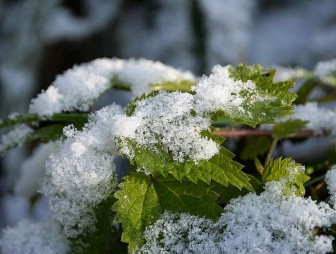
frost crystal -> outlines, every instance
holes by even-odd
[[[35,223],[28,221],[21,221],[16,227],[10,228],[6,228],[3,233],[2,239],[0,241],[0,246],[3,254],[23,254],[21,253],[40,254],[42,253],[47,254],[63,254],[70,253],[70,244],[66,238],[62,235],[60,227],[56,222],[52,221],[48,221],[40,223]]]
[[[14,146],[18,146],[23,145],[26,140],[33,132],[33,130],[29,127],[26,125],[22,124],[15,127],[10,131],[6,134],[2,136],[0,146],[0,153]]]
[[[174,93],[161,92],[158,95],[136,102],[136,109],[130,117],[124,116],[117,117],[115,123],[115,134],[121,148],[120,152],[132,158],[134,153],[131,147],[128,146],[127,141],[131,140],[136,142],[137,145],[147,147],[157,152],[160,147],[166,152],[172,152],[174,160],[183,162],[187,156],[196,162],[203,159],[209,159],[218,152],[218,145],[213,141],[205,137],[201,137],[201,132],[209,129],[211,123],[210,119],[198,116],[193,114],[194,104],[194,96],[188,93],[172,92]]]
[[[40,94],[30,103],[29,113],[36,113],[42,116],[47,116],[64,111],[75,111],[73,110],[87,111],[96,99],[104,92],[111,87],[113,77],[116,77],[120,82],[130,86],[134,96],[138,96],[142,94],[150,91],[150,85],[155,83],[162,82],[180,80],[194,80],[194,76],[188,72],[182,72],[158,62],[143,59],[137,60],[108,59],[97,59],[91,62],[75,66],[56,78],[52,85],[44,92]]]
[[[335,80],[336,70],[336,59],[332,59],[332,60],[321,62],[319,62],[315,68],[314,73],[317,76],[327,83],[332,80],[332,77],[333,75]]]
[[[335,222],[336,211],[327,204],[322,202],[318,204],[309,198],[298,197],[294,195],[285,196],[283,192],[286,187],[284,182],[268,182],[266,186],[264,192],[259,195],[252,193],[232,200],[226,207],[225,211],[216,222],[190,215],[165,213],[159,220],[145,230],[144,235],[145,242],[139,253],[248,253],[327,253],[332,251],[332,237],[321,235],[316,235],[315,228],[328,227]]]
[[[114,115],[121,112],[121,108],[117,106],[113,105],[102,109],[92,116],[90,121],[81,132],[78,131],[71,127],[65,128],[64,132],[68,137],[64,142],[59,144],[59,151],[51,155],[46,164],[46,177],[42,187],[42,191],[49,199],[51,210],[54,216],[63,227],[66,236],[71,237],[76,237],[81,234],[85,234],[95,230],[95,221],[94,208],[107,198],[115,188],[116,182],[116,175],[114,161],[114,146],[112,133],[109,126]]]

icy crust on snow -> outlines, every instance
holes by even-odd
[[[336,59],[331,59],[333,60],[319,62],[316,66],[314,70],[314,74],[327,83],[329,82],[331,77],[332,77],[333,75],[335,80],[336,72]]]
[[[315,234],[315,228],[329,227],[335,221],[336,211],[324,202],[317,203],[309,198],[300,197],[293,195],[287,196],[283,193],[285,186],[285,182],[270,182],[265,185],[265,190],[259,195],[253,193],[234,199],[226,206],[225,211],[215,223],[207,219],[185,214],[173,214],[166,211],[161,218],[152,225],[146,228],[144,234],[145,244],[140,248],[139,253],[215,253],[317,253],[327,253],[332,251],[332,237],[328,236]]]
[[[0,148],[0,153],[14,146],[18,146],[23,145],[29,136],[33,133],[33,129],[24,124],[21,124],[16,126],[6,134],[1,137]]]
[[[83,111],[88,111],[93,102],[105,91],[110,88],[114,77],[120,82],[130,86],[134,96],[138,96],[142,94],[150,92],[150,85],[155,83],[179,80],[195,80],[194,76],[189,72],[183,72],[158,62],[144,59],[137,60],[133,59],[128,60],[103,58],[97,59],[91,62],[77,65],[58,76],[51,86],[45,91],[44,91],[31,101],[29,112],[38,114],[41,116],[49,116],[64,111],[72,111],[76,110]]]
[[[331,196],[330,199],[332,204],[336,207],[336,165],[334,165],[331,170],[328,171],[325,177],[325,181],[327,185],[327,187]]]
[[[210,118],[206,118],[192,114],[195,105],[194,96],[188,93],[174,92],[173,93],[161,92],[154,97],[150,97],[136,102],[136,106],[135,110],[131,116],[121,116],[116,119],[115,124],[115,133],[118,144],[121,148],[119,151],[132,159],[135,153],[128,144],[129,139],[133,141],[139,146],[150,147],[153,151],[158,151],[158,146],[166,152],[171,152],[175,161],[183,162],[187,156],[196,162],[202,159],[209,159],[218,152],[218,144],[207,138],[201,136],[201,132],[209,129],[211,122]]]
[[[92,116],[89,122],[80,133],[71,126],[64,128],[64,133],[68,138],[64,141],[58,144],[58,151],[50,156],[49,160],[46,163],[46,175],[42,187],[41,192],[46,195],[49,199],[50,208],[54,216],[63,227],[65,235],[72,238],[89,233],[94,232],[96,219],[94,213],[94,209],[112,193],[116,185],[116,174],[114,162],[115,155],[115,150],[111,126],[111,120],[115,114],[123,112],[119,106],[113,105],[102,109]]]
[[[63,254],[70,253],[70,243],[62,233],[59,224],[55,222],[50,220],[45,222],[35,223],[30,221],[24,220],[14,227],[4,229],[2,237],[0,241],[0,245],[1,253],[6,254],[21,254],[25,253],[34,254]]]

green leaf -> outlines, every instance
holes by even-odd
[[[22,140],[19,141],[21,142],[14,142],[5,147],[3,147],[0,151],[0,155],[1,155],[10,150],[24,145],[32,142],[37,141],[43,143],[47,143],[51,141],[55,141],[63,136],[63,128],[69,124],[70,123],[62,123],[60,124],[54,124],[41,127],[36,128],[38,129],[33,129],[33,132],[28,135]],[[77,121],[79,122],[74,122],[74,126],[78,129],[80,130],[83,126],[84,125],[82,121]]]
[[[253,159],[261,155],[263,155],[268,151],[271,144],[271,140],[270,137],[264,136],[257,136],[253,137],[250,137],[246,138],[246,142],[244,147],[242,150],[241,155],[241,159],[245,160],[252,159]]]
[[[39,141],[43,143],[47,143],[51,141],[53,141],[59,138],[63,135],[63,129],[64,125],[52,125],[50,126],[42,127],[30,133],[25,137],[21,140],[12,142],[6,146],[1,145],[0,154],[1,155],[10,150],[24,145],[25,144],[35,141]]]
[[[175,91],[189,92],[191,88],[191,87],[195,85],[195,83],[194,81],[186,80],[177,80],[175,81],[170,81],[159,83],[158,83],[151,85],[151,90],[156,91],[163,90],[172,92]]]
[[[242,165],[232,160],[235,155],[228,150],[224,148],[220,148],[220,151],[208,161],[200,161],[200,163],[194,167],[194,172],[199,175],[197,177],[205,182],[209,182],[212,180],[225,186],[230,184],[240,189],[244,187],[245,188],[253,192],[253,188],[249,181],[249,177],[243,172],[240,170],[244,167]]]
[[[318,78],[309,78],[302,84],[297,92],[296,91],[297,97],[294,102],[296,104],[304,104],[307,100],[312,91],[321,83]]]
[[[162,211],[160,204],[150,177],[140,173],[135,174],[131,174],[125,177],[123,182],[119,185],[120,189],[119,191],[115,193],[115,197],[119,200],[113,205],[112,210],[116,212],[115,222],[117,223],[121,222],[123,228],[122,241],[129,243],[129,249],[131,250],[137,246],[137,245],[142,243],[142,233],[146,226],[158,219]]]
[[[280,139],[285,138],[291,135],[292,134],[297,132],[305,128],[308,122],[309,121],[305,121],[298,119],[289,119],[289,120],[282,122],[277,123],[273,126],[272,130],[274,138]]]
[[[194,215],[205,216],[212,218],[217,218],[223,209],[215,203],[219,195],[212,191],[208,185],[202,184],[195,184],[189,181],[184,181],[180,182],[169,176],[165,178],[161,176],[152,177],[138,172],[134,172],[124,178],[124,182],[120,184],[120,189],[114,196],[119,200],[111,207],[116,213],[115,222],[121,222],[123,229],[122,241],[129,243],[129,252],[142,245],[143,241],[142,234],[146,227],[157,220],[166,209],[173,212],[186,212]]]
[[[260,160],[256,157],[255,159],[254,157],[254,163],[257,170],[261,176],[262,176],[264,172],[264,168]]]
[[[296,194],[299,195],[304,195],[305,192],[304,183],[308,181],[310,177],[306,175],[304,170],[302,170],[302,165],[289,158],[281,159],[283,158],[279,158],[270,161],[266,166],[264,170],[263,179],[264,182],[271,181],[278,181],[281,179],[285,179],[287,182],[288,190],[291,190],[291,187],[295,187],[297,189]]]
[[[105,254],[111,253],[109,241],[113,240],[112,239],[112,223],[111,218],[112,214],[111,207],[114,203],[116,199],[111,195],[97,206],[94,211],[95,216],[96,220],[95,227],[96,225],[96,231],[88,233],[72,240],[73,245],[72,248],[78,253],[85,254],[98,253],[102,254],[107,253]]]
[[[218,203],[222,205],[225,205],[231,201],[232,199],[237,198],[240,196],[243,196],[249,193],[249,191],[245,189],[243,189],[239,190],[239,189],[231,185],[225,187],[217,183],[213,182],[212,181],[211,186],[213,186],[213,190],[218,193],[219,193],[220,199],[219,197]],[[259,193],[263,191],[263,185],[260,180],[259,180],[255,177],[252,175],[247,174],[254,189],[257,193]]]
[[[294,86],[294,82],[290,81],[274,83],[273,79],[275,74],[275,69],[268,69],[264,68],[259,65],[248,66],[240,63],[236,68],[230,68],[231,77],[244,82],[250,80],[254,82],[256,86],[256,91],[251,94],[251,93],[243,89],[239,95],[243,100],[242,106],[245,111],[239,110],[222,111],[221,113],[227,116],[234,122],[248,125],[254,127],[259,124],[273,123],[275,118],[285,116],[293,113],[293,108],[291,105],[295,99],[296,95],[287,91]]]
[[[138,101],[144,100],[148,98],[156,96],[159,92],[160,91],[155,91],[148,94],[144,94],[140,96],[135,98],[128,104],[125,112],[127,116],[131,116],[134,112],[136,108],[136,105]]]
[[[186,178],[195,183],[199,180],[209,184],[212,180],[226,186],[230,184],[240,189],[243,187],[249,190],[253,190],[248,177],[240,170],[244,167],[242,165],[232,160],[234,154],[222,147],[220,148],[218,153],[208,160],[202,160],[196,163],[190,159],[187,159],[183,162],[175,161],[170,153],[157,146],[153,149],[147,148],[143,146],[137,146],[133,141],[128,141],[128,146],[130,146],[134,152],[134,157],[129,161],[140,169],[144,169],[149,173],[155,175],[160,174],[165,177],[169,174],[172,174],[177,180],[181,181]],[[214,140],[219,142],[224,139],[219,137]],[[211,133],[207,133],[207,136],[213,135]]]
[[[58,113],[48,117],[40,117],[39,115],[35,114],[25,114],[14,116],[9,117],[0,121],[0,128],[10,127],[11,126],[22,123],[40,122],[41,123],[56,123],[61,122],[76,123],[84,125],[84,124],[88,122],[88,114],[84,113]]]
[[[19,142],[14,142],[5,147],[0,150],[0,155],[11,149],[21,146],[27,143],[32,142],[37,140],[43,143],[47,143],[55,140],[63,136],[63,128],[69,124],[73,124],[76,128],[81,129],[88,120],[88,115],[85,113],[58,113],[48,117],[41,117],[36,114],[27,114],[12,116],[0,121],[0,128],[12,127],[19,124],[30,123],[34,123],[31,128],[35,131],[31,133],[24,139]]]

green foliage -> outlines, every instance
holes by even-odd
[[[318,85],[321,82],[316,78],[309,78],[304,82],[296,93],[297,95],[297,97],[294,102],[296,104],[303,104],[307,101],[308,97],[311,93]]]
[[[120,183],[120,189],[114,196],[119,200],[114,204],[112,209],[116,212],[116,222],[121,222],[123,228],[122,241],[129,243],[129,252],[143,243],[142,233],[147,226],[156,221],[165,210],[176,212],[187,212],[194,215],[205,216],[212,218],[218,217],[223,209],[215,203],[219,195],[212,191],[208,185],[199,183],[195,184],[189,181],[178,181],[170,176],[166,178],[159,176],[154,177],[139,173],[134,172],[124,178],[124,182]]]
[[[243,196],[250,192],[249,190],[245,189],[239,189],[235,187],[232,185],[224,186],[214,182],[210,184],[212,185],[215,192],[219,193],[219,197],[220,197],[218,201],[220,205],[226,205],[231,200],[240,196]],[[252,185],[255,191],[255,192],[259,193],[263,191],[263,186],[261,182],[257,178],[252,175],[246,174],[249,177],[251,185]]]
[[[273,159],[267,164],[264,170],[263,179],[264,182],[271,181],[278,181],[281,179],[286,180],[289,192],[294,186],[297,189],[296,194],[299,195],[304,195],[305,193],[304,183],[308,181],[311,178],[305,174],[304,170],[300,171],[300,169],[302,166],[301,164],[297,163],[290,158],[281,159],[283,158],[278,158],[274,160]]]
[[[258,65],[249,66],[241,64],[234,68],[230,68],[231,77],[246,82],[249,80],[253,81],[256,85],[256,94],[250,94],[243,90],[240,95],[244,100],[242,106],[246,112],[238,110],[231,112],[223,112],[221,113],[232,119],[233,122],[244,124],[254,127],[259,124],[273,123],[275,118],[285,116],[293,113],[293,108],[291,105],[295,99],[296,95],[287,91],[294,86],[294,82],[290,81],[274,83],[273,79],[275,74],[275,69],[266,69]],[[254,100],[253,97],[255,95],[263,100]]]
[[[109,245],[109,241],[111,241],[112,235],[111,224],[112,226],[112,217],[111,206],[115,203],[115,198],[111,195],[96,207],[94,212],[96,220],[96,231],[87,233],[86,235],[82,235],[78,238],[72,239],[73,245],[73,249],[80,253],[84,254],[99,253],[99,254],[110,253],[111,248]]]
[[[31,133],[29,134],[21,140],[19,142],[15,141],[0,149],[0,155],[1,155],[10,150],[23,145],[30,142],[37,141],[42,143],[46,143],[59,139],[63,134],[63,130],[64,126],[62,125],[57,124],[39,128]]]
[[[194,86],[196,83],[192,81],[188,80],[178,80],[176,81],[170,81],[159,83],[158,83],[151,85],[152,90],[154,91],[158,91],[163,90],[172,92],[175,91],[189,92],[192,86]]]
[[[88,120],[88,114],[86,113],[58,113],[48,117],[41,117],[36,114],[26,114],[18,115],[14,117],[9,117],[0,121],[0,128],[3,128],[13,126],[17,124],[24,123],[32,123],[32,122],[41,124],[54,123],[73,123],[71,124],[78,123],[85,124]]]
[[[308,122],[297,119],[289,119],[289,120],[282,122],[277,123],[273,126],[272,130],[274,138],[278,139],[282,139],[290,136],[290,135],[295,133],[305,128]]]
[[[241,154],[241,159],[245,160],[249,159],[253,159],[261,155],[264,155],[268,150],[271,144],[271,140],[270,137],[264,136],[257,136],[253,137],[247,137],[246,142]]]
[[[235,155],[227,149],[221,146],[224,139],[213,134],[213,129],[203,131],[200,136],[213,140],[218,146],[220,151],[208,160],[201,160],[197,162],[186,156],[183,162],[174,160],[172,153],[164,149],[160,143],[152,146],[139,145],[134,140],[115,140],[118,148],[121,152],[125,145],[134,153],[130,161],[140,172],[130,172],[119,185],[119,190],[95,208],[95,214],[97,231],[72,240],[73,246],[73,251],[80,253],[125,253],[125,247],[119,240],[128,243],[128,251],[131,252],[143,244],[143,232],[145,228],[155,222],[165,211],[189,213],[195,215],[215,219],[223,212],[223,207],[233,199],[246,194],[251,191],[261,193],[264,183],[270,181],[286,181],[289,192],[294,190],[297,195],[305,195],[304,185],[309,179],[300,164],[288,158],[271,159],[271,155],[279,139],[284,139],[305,128],[307,122],[295,119],[275,124],[272,129],[272,137],[270,131],[265,134],[269,136],[247,137],[242,149],[238,147],[238,152],[242,160],[246,160],[247,168],[242,171],[243,165],[233,160]],[[287,91],[294,86],[292,81],[275,83],[273,79],[275,74],[275,69],[266,69],[258,65],[249,66],[241,64],[237,68],[230,67],[231,77],[246,82],[250,80],[256,84],[256,91],[243,90],[237,96],[241,97],[243,110],[218,111],[209,116],[200,117],[211,117],[216,125],[243,124],[254,127],[260,124],[273,123],[276,118],[288,115],[293,112],[292,102],[296,99],[296,95]],[[88,114],[62,113],[46,118],[42,118],[34,114],[22,115],[0,121],[0,128],[9,127],[19,124],[30,124],[34,131],[25,142],[35,141],[46,142],[62,138],[64,125],[74,124],[78,130],[88,121]],[[190,89],[195,83],[191,81],[177,81],[152,84],[151,89],[155,91],[137,98],[127,106],[126,115],[131,116],[135,112],[138,102],[157,95],[159,90],[187,92],[193,94]],[[309,80],[301,87],[296,103],[305,102],[312,90],[316,85],[316,80]],[[115,88],[130,89],[129,84],[122,84],[115,75],[110,85]],[[114,223],[122,223],[122,229],[113,229],[111,223],[115,214]],[[263,165],[258,157],[263,156],[269,151]],[[192,117],[197,115],[196,110],[191,112]]]
[[[220,151],[209,160],[201,160],[200,162],[196,163],[189,159],[183,162],[174,161],[172,154],[164,151],[158,146],[155,151],[152,149],[137,146],[134,142],[129,141],[128,143],[132,148],[134,152],[134,158],[129,160],[139,168],[145,168],[147,172],[155,175],[160,174],[165,177],[169,174],[172,174],[176,179],[180,181],[186,178],[195,183],[199,180],[209,184],[211,180],[215,181],[225,186],[232,184],[240,189],[243,187],[251,190],[253,189],[249,181],[249,179],[241,170],[243,166],[232,160],[235,155],[225,148],[220,148]]]
[[[156,96],[159,92],[160,91],[154,91],[148,94],[144,94],[138,97],[137,97],[130,102],[127,106],[126,110],[126,114],[127,116],[131,116],[134,112],[136,108],[136,105],[138,101],[144,100],[148,98]]]
[[[0,150],[0,156],[6,152],[11,149],[15,148],[28,143],[35,142],[47,143],[51,141],[55,141],[63,136],[63,128],[68,125],[73,124],[77,129],[81,129],[88,120],[88,114],[84,113],[59,113],[53,115],[49,117],[41,117],[36,114],[28,114],[18,115],[14,117],[9,117],[0,121],[0,128],[7,128],[14,127],[18,124],[30,124],[33,131],[31,134],[27,135],[27,137],[19,143],[15,142],[7,146]]]

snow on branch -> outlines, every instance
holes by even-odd
[[[88,111],[90,107],[93,103],[100,95],[113,86],[114,77],[119,82],[131,87],[131,90],[134,96],[139,96],[150,91],[150,85],[161,82],[187,80],[195,80],[194,76],[189,72],[183,72],[158,62],[143,59],[135,60],[134,59],[128,60],[102,58],[104,59],[97,59],[91,62],[74,66],[73,68],[58,76],[51,86],[32,100],[29,110],[30,113],[36,113],[42,116],[48,116],[65,111],[72,111],[76,110],[83,111]]]

